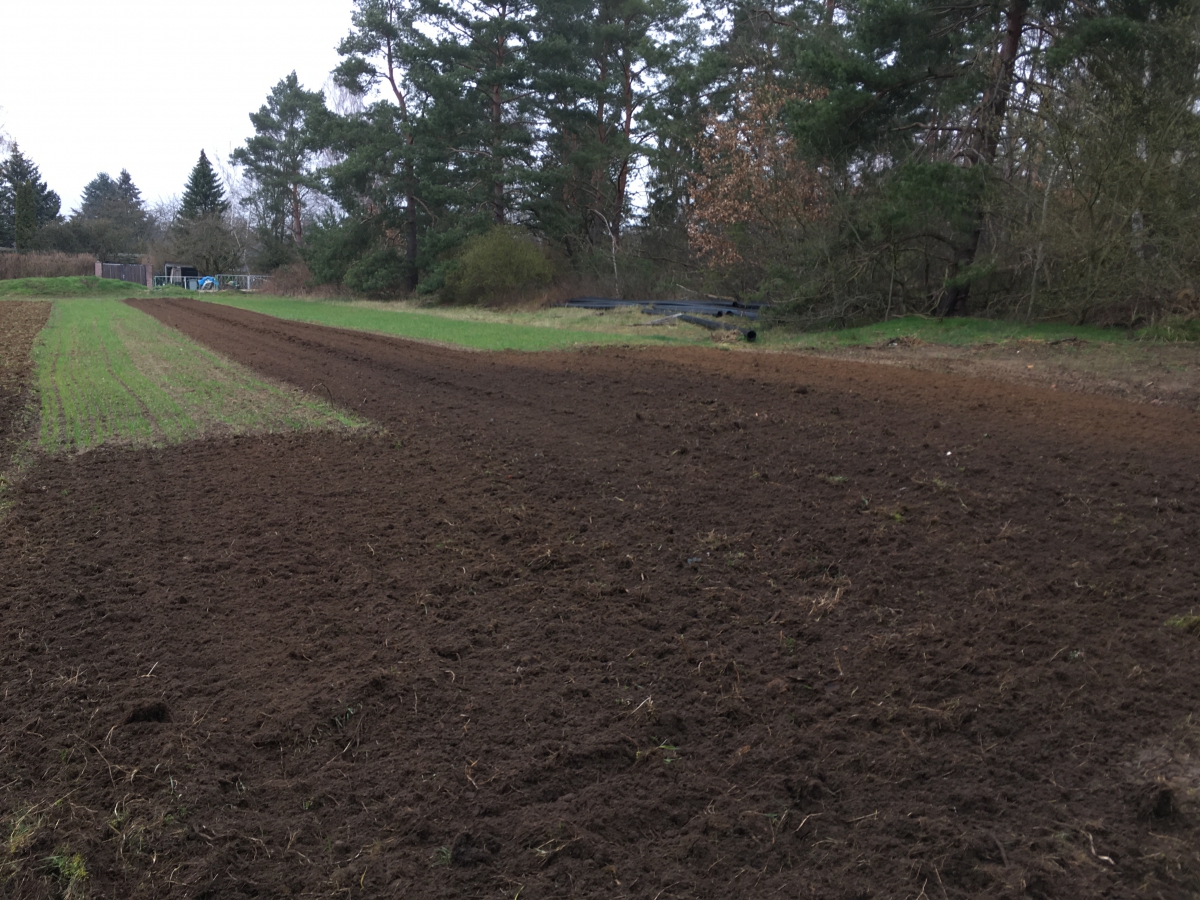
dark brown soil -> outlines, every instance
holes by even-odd
[[[35,338],[46,322],[52,307],[48,302],[4,301],[0,303],[0,494],[4,492],[12,475],[11,468],[14,452],[28,436],[29,428],[37,423],[31,408],[33,398],[29,388],[32,369],[31,351]],[[0,497],[0,509],[5,500]]]
[[[1200,412],[1200,345],[1186,342],[1166,343],[1126,340],[1098,344],[1085,341],[1012,340],[997,344],[955,346],[903,339],[867,346],[808,352],[827,358],[888,364],[958,376],[981,377],[1064,392],[1098,393],[1155,406],[1172,405]]]
[[[61,896],[69,877],[50,857],[80,854],[96,897],[352,896],[465,897],[1192,897],[1200,887],[1199,637],[1166,621],[1199,610],[1200,416],[1184,411],[887,367],[715,350],[618,350],[538,355],[466,353],[266,318],[216,305],[170,300],[137,305],[244,364],[331,398],[383,424],[384,434],[237,438],[154,451],[106,450],[40,463],[0,531],[0,794],[2,887],[12,896]]]

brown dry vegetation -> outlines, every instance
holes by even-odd
[[[89,254],[71,254],[59,252],[0,252],[0,279],[5,279],[83,276],[95,274],[95,258]]]
[[[797,242],[806,225],[821,217],[828,202],[823,177],[796,154],[793,139],[781,132],[780,117],[786,102],[811,99],[816,95],[790,95],[777,89],[764,89],[742,99],[736,116],[726,121],[711,116],[698,151],[701,170],[694,175],[692,208],[687,232],[694,249],[716,267],[738,264],[755,266]],[[752,250],[753,261],[743,258],[742,250]]]
[[[304,261],[298,260],[272,271],[269,289],[271,294],[288,297],[300,297],[318,299],[326,299],[345,296],[347,291],[339,285],[314,285],[312,272]]]

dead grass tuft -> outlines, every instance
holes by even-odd
[[[822,616],[835,610],[839,606],[846,588],[840,586],[835,589],[827,591],[811,599],[811,606],[808,614],[810,617],[816,615],[818,622]]]

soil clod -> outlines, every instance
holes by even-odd
[[[127,725],[137,723],[167,723],[171,721],[170,709],[165,703],[158,702],[138,707],[131,712],[123,722]]]

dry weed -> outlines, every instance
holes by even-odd
[[[811,606],[808,614],[811,618],[814,614],[819,622],[821,617],[835,610],[841,601],[845,590],[843,585],[811,598]]]

